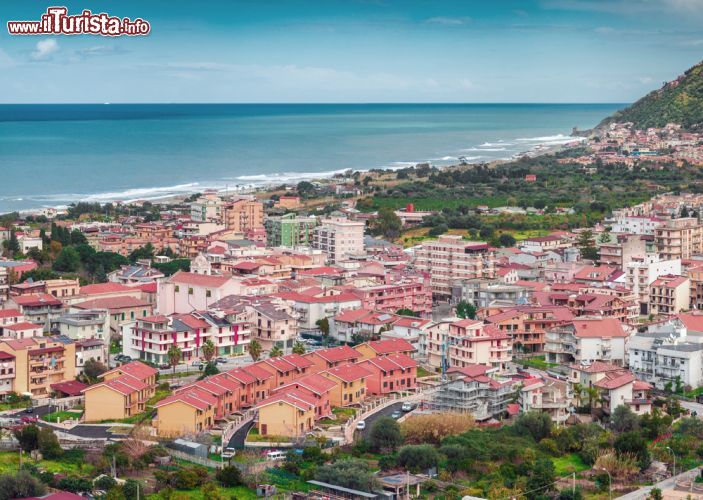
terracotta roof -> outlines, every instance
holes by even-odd
[[[369,371],[358,364],[347,363],[347,364],[336,366],[322,373],[327,373],[347,382],[351,382],[372,375]]]
[[[635,378],[633,374],[626,370],[605,373],[605,376],[594,384],[597,387],[610,390],[618,388],[630,383],[634,382]]]
[[[281,389],[297,385],[306,389],[307,389],[316,394],[323,394],[328,392],[337,385],[335,382],[319,374],[311,374],[293,381],[276,389],[277,392]]]
[[[87,285],[80,288],[80,295],[93,295],[111,293],[126,292],[133,291],[133,289],[125,285],[119,283],[110,282],[106,283],[102,283]]]
[[[215,276],[199,274],[182,271],[179,271],[169,278],[169,283],[178,283],[215,288],[218,288],[230,281],[231,277],[223,276]]]
[[[387,339],[367,342],[360,345],[367,345],[378,354],[382,355],[386,354],[404,352],[414,352],[415,348],[407,341],[403,339]]]
[[[486,375],[487,371],[492,368],[486,365],[476,364],[472,364],[465,367],[454,367],[449,369],[447,373],[460,373],[467,376],[472,378],[483,375]]]
[[[21,322],[17,323],[4,326],[5,329],[14,330],[12,331],[26,330],[35,329],[39,328],[39,329],[43,328],[42,325],[35,324],[30,322]]]
[[[299,390],[292,389],[292,390],[285,392],[279,392],[263,400],[256,405],[256,409],[276,403],[283,403],[288,404],[302,411],[309,411],[315,407],[315,403],[314,399],[311,400],[310,396]]]
[[[138,379],[130,375],[123,375],[117,378],[86,387],[83,392],[89,391],[101,387],[105,387],[118,392],[124,395],[132,394],[133,392],[142,390],[148,387],[147,385]]]
[[[17,317],[22,316],[22,314],[19,310],[15,309],[3,309],[1,310],[0,311],[0,318],[4,318]]]
[[[79,396],[82,392],[88,385],[79,381],[75,380],[70,380],[63,382],[55,383],[50,385],[51,389],[55,390],[55,391],[64,393],[70,396]]]
[[[259,380],[265,380],[273,377],[273,374],[261,367],[255,364],[247,366],[244,368],[247,372],[255,377]]]
[[[318,350],[308,354],[307,356],[313,354],[317,355],[330,362],[346,361],[360,358],[361,356],[359,352],[347,345],[343,345],[341,346]]]
[[[121,309],[151,306],[150,302],[131,296],[116,296],[96,299],[92,299],[75,304],[70,306],[81,309]]]
[[[209,394],[208,394],[203,391],[192,390],[188,392],[178,393],[163,399],[154,405],[155,408],[159,408],[163,406],[175,403],[180,402],[200,410],[206,410],[208,407],[217,405],[217,399]]]
[[[302,355],[293,353],[281,357],[285,360],[293,365],[297,368],[306,368],[314,365],[314,363],[307,358]]]
[[[417,366],[417,362],[411,358],[404,354],[392,354],[387,356],[377,357],[364,360],[361,364],[366,366],[371,365],[387,372],[398,369],[405,369],[415,367]]]
[[[158,370],[147,365],[139,361],[132,361],[132,362],[125,364],[108,371],[101,375],[101,378],[108,374],[121,372],[132,376],[140,380],[145,379],[158,373]]]
[[[681,313],[677,316],[688,330],[699,332],[703,332],[703,314],[689,313]]]
[[[616,371],[623,369],[618,366],[608,363],[601,361],[596,360],[588,365],[574,364],[570,365],[570,368],[581,372],[588,373],[596,373]]]
[[[615,318],[599,318],[597,319],[584,319],[576,320],[572,322],[575,328],[575,336],[581,338],[605,338],[628,337],[628,333],[623,328],[622,324]]]
[[[11,298],[13,302],[20,306],[31,307],[50,305],[55,306],[64,304],[61,301],[49,294],[32,294],[30,295],[15,296]]]

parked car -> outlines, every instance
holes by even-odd
[[[282,451],[271,451],[267,453],[267,460],[284,460],[286,457],[286,453]]]
[[[163,370],[168,369],[172,368],[170,367],[172,366],[167,363],[163,363],[158,366],[158,368]]]
[[[408,402],[404,402],[402,405],[401,409],[403,412],[407,412],[411,411],[416,408],[415,407],[416,405],[412,403]]]
[[[131,357],[127,355],[123,355],[121,359],[120,358],[120,362],[125,363],[131,362],[132,360],[132,358]]]
[[[223,357],[219,357],[215,359],[216,363],[225,364],[228,362],[228,358]]]
[[[34,412],[34,408],[30,406],[25,409],[25,413],[30,414],[32,414]]]
[[[226,447],[222,452],[221,457],[224,459],[229,459],[235,456],[236,452],[235,448],[230,447]]]
[[[391,415],[392,418],[395,419],[399,419],[402,415],[402,413],[403,412],[395,410]]]
[[[29,424],[38,422],[38,417],[34,416],[25,416],[21,418],[21,423],[24,424]]]
[[[363,430],[366,428],[366,424],[364,420],[361,420],[357,422],[356,427],[357,430]]]

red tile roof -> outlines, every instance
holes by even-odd
[[[154,405],[155,408],[159,408],[163,406],[175,403],[180,402],[200,410],[205,410],[209,407],[217,405],[217,399],[213,396],[201,390],[191,390],[191,391],[175,394],[163,399]]]
[[[106,309],[110,310],[143,307],[152,305],[149,302],[132,296],[118,296],[114,297],[111,297],[87,300],[70,306],[81,309]]]
[[[688,330],[698,332],[703,332],[703,314],[691,313],[680,313],[677,317],[684,325]]]
[[[576,337],[583,338],[605,338],[628,337],[628,333],[623,328],[622,324],[615,318],[599,318],[597,319],[584,319],[573,321]]]
[[[275,391],[297,385],[307,389],[316,394],[324,394],[328,392],[337,385],[335,382],[319,374],[311,374],[279,387]]]
[[[84,389],[88,387],[88,385],[79,381],[75,380],[68,381],[56,383],[50,385],[51,389],[66,394],[71,397],[80,395]]]
[[[140,391],[147,388],[148,386],[138,379],[130,375],[123,375],[117,378],[86,387],[82,392],[86,392],[101,387],[106,387],[125,395],[129,395],[136,391]]]
[[[360,358],[362,356],[359,352],[347,345],[343,345],[341,346],[328,348],[315,351],[307,355],[314,354],[319,356],[329,362],[336,362],[352,360]]]
[[[570,365],[570,368],[581,372],[588,373],[596,373],[616,371],[621,370],[622,368],[612,364],[601,361],[595,360],[590,365],[574,364]]]
[[[28,322],[20,322],[18,323],[12,324],[4,326],[4,328],[15,331],[35,329],[39,329],[44,328],[40,325]]]
[[[139,380],[143,380],[157,374],[158,370],[147,365],[139,361],[133,361],[131,362],[120,366],[108,371],[100,376],[103,377],[108,374],[117,373],[121,372],[133,376]]]
[[[325,372],[347,382],[351,382],[372,375],[369,371],[358,364],[347,363],[349,364],[340,365],[329,369]]]
[[[630,383],[634,382],[635,378],[633,374],[625,369],[617,372],[609,372],[605,374],[605,376],[594,384],[597,387],[610,390],[618,388]]]
[[[57,306],[64,305],[61,301],[49,294],[32,294],[30,295],[15,296],[11,298],[17,305],[25,307],[34,307],[48,305]]]
[[[1,310],[0,311],[0,318],[4,318],[17,317],[22,316],[22,314],[19,310],[15,309],[3,309]]]
[[[118,283],[109,282],[107,283],[102,283],[87,285],[80,288],[80,295],[96,295],[100,294],[113,293],[126,292],[133,291],[133,289],[125,285]]]
[[[279,392],[263,400],[256,405],[256,409],[276,403],[283,403],[288,404],[302,411],[309,411],[315,407],[315,400],[302,391],[293,389],[286,392]]]
[[[414,352],[415,348],[407,341],[403,339],[383,339],[385,340],[371,341],[361,344],[368,346],[378,354],[382,355],[394,353],[409,352]]]
[[[218,288],[230,281],[231,277],[223,276],[215,276],[199,274],[182,271],[179,271],[169,278],[169,283],[178,283],[215,288]]]

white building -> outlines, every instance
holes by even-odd
[[[321,225],[315,228],[313,235],[313,247],[321,250],[326,254],[329,261],[334,262],[341,261],[348,257],[353,256],[363,255],[364,251],[364,243],[363,239],[365,226],[364,222],[351,221],[342,217],[335,217],[322,220]]]
[[[626,274],[626,286],[631,289],[633,293],[637,295],[641,308],[640,313],[647,314],[647,308],[649,301],[649,286],[661,276],[670,275],[681,275],[681,259],[665,260],[661,260],[657,254],[648,254],[643,258],[636,258],[627,264],[624,270]]]
[[[626,233],[642,235],[654,235],[656,228],[663,224],[663,220],[655,217],[622,216],[616,218],[612,228],[612,233]]]
[[[98,339],[108,345],[110,337],[110,318],[106,310],[85,310],[78,312],[67,313],[56,319],[58,332],[74,340],[83,339]]]
[[[598,360],[610,362],[621,366],[625,365],[626,350],[629,334],[624,328],[623,324],[615,318],[583,318],[559,327],[548,330],[545,335],[545,345],[546,361],[555,363],[590,362]]]
[[[214,303],[227,296],[241,293],[242,287],[240,282],[230,276],[217,276],[179,271],[166,280],[158,282],[157,302],[159,314],[170,315],[176,313],[186,313],[199,310],[206,310]]]

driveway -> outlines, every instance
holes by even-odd
[[[255,422],[252,421],[245,424],[233,434],[227,446],[232,448],[239,449],[243,449],[246,437],[249,431]]]
[[[371,428],[373,427],[373,423],[380,417],[385,416],[391,416],[392,413],[396,411],[400,411],[403,404],[401,400],[400,402],[394,403],[370,415],[365,418],[366,428],[362,431],[354,431],[357,436],[359,435],[365,439],[369,437]]]
[[[622,496],[616,498],[619,500],[644,500],[648,498],[653,488],[657,488],[663,491],[674,488],[676,480],[680,478],[695,476],[699,474],[699,467],[691,470],[681,473],[676,476],[670,477],[652,486],[648,486],[644,487]]]

